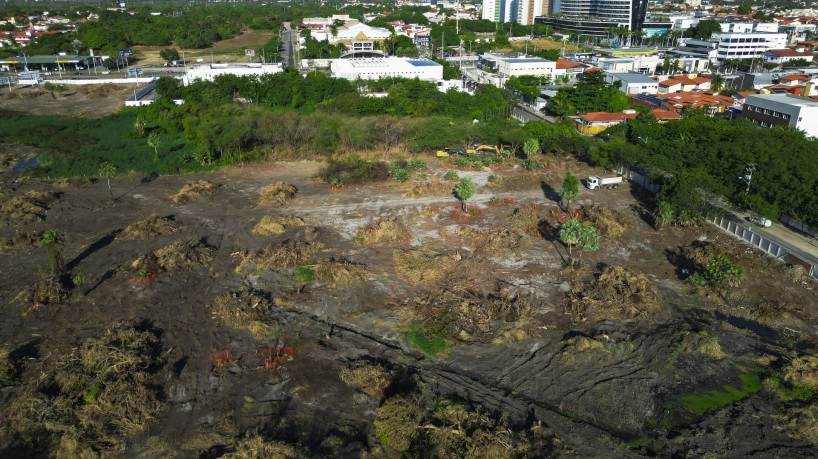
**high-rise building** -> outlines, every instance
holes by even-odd
[[[560,16],[546,17],[537,17],[535,22],[550,25],[556,29],[569,28],[584,34],[600,36],[605,36],[604,29],[612,27],[623,26],[631,30],[642,30],[647,12],[647,0],[552,0],[551,13],[560,13]]]
[[[499,22],[502,10],[502,6],[503,0],[484,0],[482,7],[482,19],[491,21],[495,22]]]
[[[552,0],[518,0],[519,2],[517,16],[517,21],[521,24],[525,25],[534,24],[534,17],[551,14]]]

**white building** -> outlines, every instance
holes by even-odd
[[[375,80],[384,77],[418,78],[422,80],[435,81],[443,79],[443,66],[432,61],[421,59],[411,59],[391,57],[387,58],[345,59],[334,60],[331,64],[332,77],[354,80],[358,78]]]
[[[480,64],[486,70],[500,75],[505,78],[512,76],[532,75],[537,76],[554,76],[556,68],[556,62],[541,58],[534,57],[518,53],[498,54],[500,53],[486,53],[480,57]]]
[[[654,94],[658,93],[659,85],[658,81],[645,75],[635,72],[627,71],[629,72],[610,72],[606,73],[605,80],[612,85],[616,80],[622,83],[619,91],[627,95],[634,94]]]
[[[785,48],[787,41],[787,34],[783,33],[771,33],[757,32],[755,33],[714,33],[711,37],[711,41],[717,43],[717,60],[722,61],[729,59],[748,59],[752,58],[763,57],[768,49],[780,49]]]
[[[236,64],[207,64],[197,65],[187,68],[184,76],[182,80],[185,86],[189,85],[197,80],[212,81],[218,76],[227,74],[239,76],[245,76],[252,75],[257,76],[278,73],[283,71],[283,64],[274,64],[248,63],[244,64],[238,63]]]
[[[742,110],[741,116],[750,120],[762,127],[768,127],[779,125],[792,126],[805,132],[807,136],[818,137],[818,100],[810,98],[788,94],[768,94],[766,95],[747,95]]]
[[[339,27],[336,32],[336,36],[333,36],[331,30],[327,29],[321,30],[315,30],[311,32],[312,37],[319,41],[327,40],[331,43],[335,44],[341,42],[348,45],[353,41],[382,41],[388,39],[392,32],[385,28],[374,27],[361,23],[356,23],[347,27]]]
[[[775,33],[779,32],[779,27],[778,23],[772,22],[767,23],[763,22],[725,22],[720,23],[721,31],[725,33],[752,33],[756,32]]]

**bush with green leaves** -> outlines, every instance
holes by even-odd
[[[718,295],[724,298],[728,296],[732,293],[732,289],[738,286],[745,276],[746,272],[745,268],[741,265],[733,262],[724,255],[718,254],[710,261],[705,269],[701,272],[696,272],[688,278],[691,283],[702,286],[708,286],[714,290]]]
[[[466,168],[471,166],[471,161],[467,158],[463,157],[459,157],[454,160],[453,164],[458,167],[462,167]]]
[[[393,170],[392,175],[394,180],[398,182],[404,182],[410,179],[410,173],[408,170],[404,169],[395,169],[397,170]]]
[[[455,181],[459,180],[459,176],[457,172],[453,170],[449,170],[444,176],[444,180],[451,181]]]

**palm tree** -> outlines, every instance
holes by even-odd
[[[711,81],[711,88],[714,92],[718,92],[722,89],[724,82],[724,78],[719,74],[717,74]]]

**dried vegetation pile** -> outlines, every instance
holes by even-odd
[[[304,220],[298,217],[287,215],[269,215],[263,217],[252,229],[253,234],[261,236],[271,236],[284,233],[289,228],[303,226],[305,225]]]
[[[233,452],[222,455],[220,459],[259,459],[264,458],[287,459],[295,459],[303,457],[295,448],[285,443],[276,441],[267,441],[259,435],[253,435],[245,438],[238,442]]]
[[[23,291],[23,298],[25,302],[35,307],[42,305],[53,304],[60,304],[67,300],[69,292],[60,280],[43,271],[39,273],[37,280],[30,285],[27,289]]]
[[[456,233],[462,240],[467,241],[470,249],[475,252],[482,253],[493,256],[512,254],[518,256],[524,251],[532,246],[531,240],[515,231],[506,229],[496,230],[485,230],[479,231],[469,227],[457,228]]]
[[[427,410],[415,399],[407,394],[387,399],[379,409],[374,423],[387,457],[459,457],[480,458],[541,457],[545,451],[553,452],[555,448],[555,437],[548,429],[538,424],[528,429],[513,431],[503,418],[499,419],[479,407],[471,407],[445,399],[437,399]]]
[[[10,251],[13,250],[38,246],[42,244],[42,235],[37,232],[24,232],[22,233],[18,233],[8,239],[0,240],[0,252]]]
[[[199,180],[195,182],[190,182],[183,186],[177,194],[171,196],[170,199],[177,204],[183,204],[198,198],[203,195],[210,195],[221,185],[203,180]]]
[[[20,388],[4,417],[5,430],[15,445],[41,449],[50,456],[65,457],[96,457],[100,455],[116,456],[124,453],[128,439],[141,432],[159,411],[162,392],[160,387],[154,383],[154,375],[161,363],[161,352],[159,339],[152,331],[136,329],[133,325],[118,323],[101,336],[89,338],[78,348],[60,359],[51,359],[32,371],[31,381]]]
[[[591,316],[594,320],[618,320],[629,319],[652,322],[658,320],[664,314],[659,302],[660,298],[653,288],[651,282],[644,274],[635,272],[619,266],[608,266],[589,283],[579,282],[573,282],[573,294],[569,300],[571,313],[578,319],[584,319]]]
[[[44,220],[50,204],[58,198],[58,194],[53,192],[47,192],[29,191],[22,195],[10,197],[11,192],[7,191],[0,195],[0,221],[9,223],[11,225],[22,225]]]
[[[389,218],[368,224],[361,229],[358,234],[358,238],[364,243],[395,242],[405,242],[411,239],[411,232],[407,226],[393,218]]]
[[[366,277],[370,272],[365,265],[354,263],[346,260],[324,259],[319,261],[311,267],[317,280],[325,283],[331,287],[342,285],[363,285],[367,281]]]
[[[291,184],[280,181],[265,187],[260,191],[260,195],[257,204],[260,206],[277,207],[285,205],[288,201],[294,197],[297,191],[297,188]]]
[[[582,206],[582,221],[595,227],[600,237],[611,239],[617,238],[627,230],[632,227],[631,219],[624,213],[599,205]]]
[[[189,270],[208,265],[215,256],[217,249],[201,240],[196,239],[188,241],[179,241],[151,252],[142,253],[129,267],[133,274],[154,270],[158,272],[179,271]]]
[[[440,280],[457,270],[461,263],[461,256],[457,253],[451,254],[447,254],[425,249],[418,249],[405,251],[401,250],[397,250],[393,252],[393,259],[397,273],[401,278],[408,282],[415,284],[423,282],[432,282]]]
[[[529,234],[533,231],[536,231],[540,224],[541,219],[539,213],[539,208],[536,206],[529,206],[516,209],[514,211],[508,218],[508,221],[513,229],[524,234]]]
[[[343,369],[339,375],[341,380],[355,390],[358,390],[374,398],[380,399],[384,394],[385,389],[388,387],[391,381],[391,376],[388,370],[377,364],[373,364],[363,361],[357,361],[352,367]]]
[[[312,228],[306,228],[301,239],[290,239],[283,241],[273,241],[264,249],[259,251],[240,254],[239,259],[239,264],[235,270],[239,273],[255,273],[265,270],[276,270],[296,267],[313,258],[323,248],[324,244],[315,240],[316,234]]]
[[[134,223],[125,228],[122,232],[117,235],[117,240],[145,240],[167,235],[172,234],[180,230],[182,226],[176,222],[172,217],[160,217],[152,213],[149,217]]]
[[[214,299],[212,304],[213,316],[223,321],[228,327],[248,332],[257,338],[266,338],[276,329],[277,321],[273,318],[271,313],[272,303],[258,293],[248,290],[243,290],[238,292],[226,293]]]
[[[443,182],[437,178],[429,181],[415,182],[411,184],[411,188],[409,190],[402,194],[402,197],[409,198],[416,198],[430,196],[441,196],[450,195],[453,190],[452,182]]]

